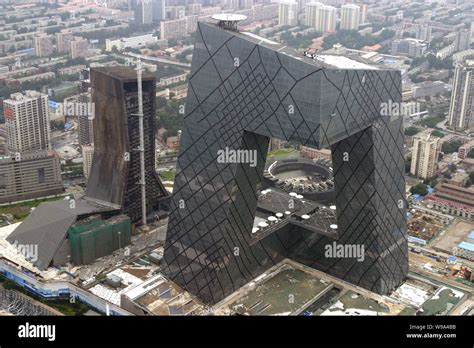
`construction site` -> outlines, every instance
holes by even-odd
[[[413,210],[409,213],[409,217],[407,223],[408,230],[408,234],[413,237],[420,239],[428,243],[444,228],[447,222],[439,216],[433,215],[419,210],[411,209]]]

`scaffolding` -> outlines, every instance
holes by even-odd
[[[112,254],[115,250],[120,249],[130,244],[131,238],[131,226],[130,219],[124,215],[119,215],[106,220],[99,220],[84,224],[76,224],[70,227],[68,231],[68,236],[71,248],[71,260],[75,265],[89,264],[101,257]]]

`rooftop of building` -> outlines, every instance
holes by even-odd
[[[95,213],[117,210],[117,208],[105,205],[86,199],[75,199],[72,204],[70,200],[64,200],[41,203],[38,207],[34,209],[25,221],[24,221],[5,238],[10,243],[18,243],[24,245],[37,245],[38,249],[37,259],[33,261],[34,266],[41,270],[46,270],[49,266],[64,239],[65,240],[69,227],[79,219],[84,216],[88,216]]]
[[[227,33],[246,40],[258,45],[300,61],[302,61],[318,68],[333,69],[369,70],[378,70],[384,68],[372,62],[359,57],[349,57],[334,55],[323,54],[305,55],[298,52],[297,50],[270,40],[255,34],[254,33],[229,30],[223,30]],[[208,19],[199,22],[200,25],[205,25],[215,27],[219,27],[215,20]]]
[[[163,277],[160,273],[156,275],[137,285],[122,293],[127,297],[154,315],[188,315],[197,313],[203,310],[203,306],[188,293],[177,286],[177,285]]]
[[[91,68],[91,72],[99,72],[103,74],[107,75],[115,79],[121,80],[125,82],[136,81],[137,79],[137,75],[136,71],[132,68],[123,66],[109,66],[105,67],[97,67]],[[151,80],[155,79],[155,76],[149,72],[143,71],[142,76],[142,80]]]
[[[11,104],[19,104],[23,102],[36,99],[41,96],[46,96],[46,94],[43,94],[37,91],[31,90],[25,90],[23,93],[19,92],[11,94],[9,99],[5,99],[4,102]]]
[[[474,244],[472,243],[466,242],[462,241],[464,242],[459,243],[458,248],[467,250],[473,252],[474,252]]]

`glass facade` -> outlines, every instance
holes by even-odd
[[[164,255],[164,273],[206,303],[216,303],[284,258],[290,258],[381,294],[387,294],[403,281],[408,271],[402,117],[384,116],[380,112],[382,103],[401,102],[401,77],[398,71],[381,70],[362,64],[356,69],[343,68],[303,56],[272,43],[243,33],[221,29],[213,24],[199,22],[186,103],[186,110]],[[252,231],[270,137],[318,148],[332,149],[337,226],[327,233],[318,233],[300,223],[285,223],[279,228],[256,238]],[[363,246],[364,254],[363,260],[352,257],[327,257],[327,247],[334,244]],[[255,154],[256,162],[219,158],[223,150]]]

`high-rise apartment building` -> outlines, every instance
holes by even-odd
[[[424,179],[433,177],[436,174],[439,154],[440,150],[440,138],[427,135],[420,135],[418,136],[414,136],[413,140],[411,168],[410,169],[410,174]]]
[[[278,24],[281,25],[285,25],[296,26],[298,23],[298,3],[295,1],[289,0],[285,0],[279,3],[279,11]]]
[[[457,65],[455,69],[453,86],[448,117],[448,125],[456,130],[474,129],[474,60],[468,58],[466,61]]]
[[[422,56],[425,52],[427,48],[427,45],[425,41],[412,38],[408,38],[404,39],[397,39],[392,41],[391,53],[395,55],[403,55],[412,58],[417,58]]]
[[[306,4],[312,1],[310,0],[296,0],[298,4],[298,13],[304,12],[306,7]]]
[[[166,19],[166,15],[165,0],[152,0],[152,17],[153,21],[161,21]]]
[[[160,39],[165,39],[167,40],[171,38],[182,38],[186,36],[188,32],[187,30],[188,26],[186,17],[182,19],[177,19],[164,21],[160,22]]]
[[[43,33],[34,37],[33,40],[35,50],[35,54],[40,57],[47,57],[51,55],[54,51],[53,41],[51,36],[45,33]]]
[[[470,29],[460,29],[456,32],[455,45],[455,51],[457,52],[466,50],[470,47],[471,39],[471,33]]]
[[[358,5],[360,9],[360,23],[366,23],[368,19],[368,5],[366,4],[358,4]]]
[[[93,159],[94,150],[94,146],[88,145],[83,145],[82,148],[83,168],[83,173],[85,178],[88,179],[89,177]]]
[[[471,22],[470,29],[471,43],[474,42],[474,22]]]
[[[83,57],[87,56],[88,51],[89,47],[88,40],[84,38],[78,37],[74,37],[74,39],[70,41],[70,50],[71,58]]]
[[[306,9],[305,13],[306,17],[306,25],[313,27],[320,32],[331,32],[335,31],[336,27],[336,8],[329,6],[323,4],[319,2],[311,2],[306,5]]]
[[[9,99],[4,100],[4,109],[6,136],[6,148],[9,153],[19,153],[29,151],[46,150],[50,150],[50,132],[48,102],[48,96],[39,92],[28,90],[23,93],[16,93],[11,95]]]
[[[346,4],[342,6],[341,11],[341,18],[340,29],[352,30],[356,30],[359,28],[360,18],[360,8],[358,5],[352,4]]]
[[[134,17],[135,23],[142,25],[147,24],[151,24],[153,21],[153,5],[151,0],[138,0],[134,10]]]
[[[92,103],[91,92],[85,92],[87,93],[80,94],[77,99],[77,104],[80,108],[77,108],[79,112],[77,116],[78,122],[78,133],[79,143],[81,146],[86,145],[90,145],[94,143],[93,122],[95,115],[91,111],[93,110]]]
[[[202,10],[202,4],[200,3],[189,3],[187,7],[190,14],[200,14]]]
[[[432,27],[430,24],[426,23],[421,23],[423,24],[418,24],[415,29],[415,38],[419,40],[424,40],[422,41],[430,42],[431,41],[432,33]]]
[[[74,38],[74,37],[73,33],[67,32],[59,32],[55,34],[56,46],[56,51],[59,53],[69,53],[71,48],[70,43]]]
[[[185,6],[172,6],[167,8],[168,16],[171,19],[184,19],[185,17]]]

